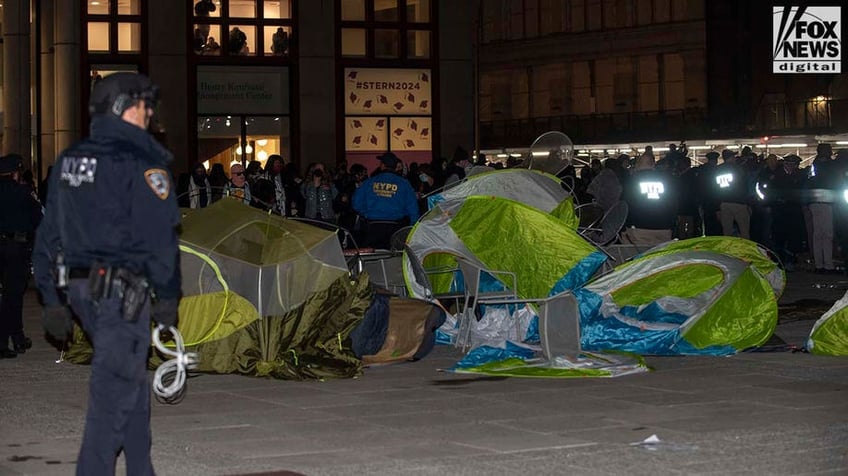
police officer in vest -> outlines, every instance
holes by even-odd
[[[93,90],[89,106],[91,117],[90,136],[61,153],[51,173],[45,216],[37,231],[33,258],[37,284],[43,299],[43,323],[48,333],[61,342],[72,332],[71,308],[80,321],[94,348],[85,432],[77,464],[77,475],[114,474],[117,455],[124,450],[128,475],[154,475],[150,455],[150,386],[146,374],[152,320],[167,327],[176,324],[180,285],[177,229],[179,216],[172,178],[167,166],[173,156],[147,132],[157,98],[157,88],[144,75],[118,72],[101,80]]]
[[[0,217],[0,283],[2,287],[2,297],[0,297],[0,358],[13,358],[26,352],[33,342],[23,333],[22,312],[23,300],[29,273],[29,251],[34,231],[41,218],[41,207],[30,188],[18,182],[22,159],[14,153],[0,159]],[[11,338],[12,348],[8,347]]]
[[[625,187],[624,198],[628,205],[627,229],[622,233],[622,241],[629,244],[650,246],[672,240],[672,231],[677,219],[678,204],[676,199],[673,178],[668,172],[654,169],[654,158],[649,155],[643,155],[638,159],[635,173],[631,175]]]
[[[416,222],[419,217],[419,213],[416,194],[408,180],[398,174],[396,170],[401,160],[391,152],[387,152],[377,157],[382,164],[379,172],[365,181],[356,190],[353,196],[352,205],[354,209],[364,220],[363,241],[362,246],[384,249],[389,249],[391,235],[405,225]]]
[[[749,205],[750,193],[746,171],[733,151],[728,148],[721,152],[724,163],[716,168],[714,185],[720,204],[720,218],[723,236],[734,236],[734,222],[738,229],[740,238],[750,239],[750,225],[751,211]]]

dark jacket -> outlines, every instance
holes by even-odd
[[[167,167],[173,156],[145,131],[116,117],[101,115],[94,118],[91,125],[91,136],[70,147],[60,155],[51,174],[45,216],[37,231],[33,260],[36,283],[47,306],[60,303],[52,279],[57,255],[61,250],[67,267],[88,269],[97,261],[108,266],[125,268],[146,278],[159,299],[178,299],[180,291],[179,255],[177,229],[180,220],[173,180]]]

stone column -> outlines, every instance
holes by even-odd
[[[55,102],[54,87],[55,83],[54,66],[54,0],[39,0],[40,8],[40,46],[39,57],[41,73],[39,88],[40,92],[40,111],[38,111],[40,124],[40,135],[38,139],[41,146],[41,154],[39,162],[41,166],[42,178],[46,177],[47,168],[55,162],[57,153],[55,146]]]
[[[175,155],[171,168],[176,173],[187,171],[189,157],[196,154],[189,154],[190,134],[196,134],[196,129],[192,129],[188,124],[193,124],[194,111],[188,111],[189,100],[186,92],[194,91],[194,86],[187,83],[189,76],[186,42],[181,40],[186,37],[188,21],[186,14],[185,1],[171,1],[163,2],[148,2],[147,42],[148,46],[149,76],[153,82],[159,86],[161,98],[154,124],[161,129],[163,144]]]
[[[440,107],[438,111],[440,127],[440,151],[434,151],[435,156],[451,157],[456,147],[460,146],[470,153],[474,148],[475,94],[474,79],[473,44],[476,33],[474,28],[479,12],[477,1],[466,1],[440,0],[438,14],[439,34],[438,43],[440,75],[439,79]]]
[[[80,95],[81,57],[80,30],[86,26],[81,24],[80,2],[72,1],[55,1],[53,12],[54,44],[54,112],[55,116],[54,127],[55,140],[54,151],[61,151],[68,147],[80,138],[81,129],[80,125],[81,117],[79,99]]]
[[[2,21],[3,31],[3,92],[4,114],[3,154],[14,153],[20,154],[24,159],[24,168],[31,168],[31,101],[30,86],[30,1],[22,1],[5,2]]]
[[[344,151],[336,149],[336,93],[335,44],[334,15],[334,2],[330,1],[300,0],[298,4],[297,31],[299,56],[299,88],[292,93],[299,94],[300,138],[299,153],[295,158],[302,170],[309,162],[320,162],[333,167]]]

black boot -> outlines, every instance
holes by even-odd
[[[11,337],[12,341],[14,350],[17,354],[25,354],[26,350],[32,348],[32,343],[31,339],[22,334]]]
[[[17,357],[17,353],[15,351],[8,348],[0,348],[0,359],[13,358]]]

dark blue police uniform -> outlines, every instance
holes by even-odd
[[[363,235],[364,246],[387,249],[390,245],[389,240],[392,234],[406,224],[404,219],[408,218],[410,224],[417,221],[419,217],[419,212],[416,194],[408,180],[395,173],[387,171],[378,174],[364,181],[360,187],[356,189],[352,201],[353,208],[365,221]],[[391,170],[400,162],[393,153],[387,153],[377,157]]]
[[[22,321],[22,304],[28,278],[30,247],[33,233],[41,217],[41,207],[30,188],[17,182],[14,175],[19,171],[21,160],[19,156],[11,154],[0,159],[0,228],[0,284],[2,284],[2,298],[0,298],[0,358],[14,358],[31,346],[31,341],[24,335]],[[8,348],[10,337],[12,342],[12,348]]]
[[[96,109],[91,125],[91,136],[63,152],[52,170],[44,219],[37,232],[33,257],[37,284],[42,294],[46,316],[49,310],[62,309],[54,278],[57,273],[57,260],[68,270],[67,300],[91,341],[94,351],[86,427],[78,460],[77,475],[114,474],[117,454],[124,449],[128,475],[154,474],[150,457],[150,388],[146,371],[150,340],[151,317],[160,323],[174,324],[180,291],[179,255],[176,228],[180,221],[171,174],[166,167],[173,157],[142,128],[121,118],[123,111],[141,99],[151,102],[144,94],[150,83],[142,75],[114,79],[110,75],[97,86],[117,88],[121,94],[101,92],[100,99],[105,95],[106,109]],[[152,306],[144,291],[139,312],[134,315],[126,308],[129,289],[147,284],[157,300]],[[51,334],[62,334],[49,327],[49,316],[45,318],[45,326]],[[129,90],[130,101],[120,95]],[[99,94],[96,86],[92,101]]]
[[[632,175],[626,185],[624,195],[629,207],[627,225],[640,229],[657,230],[671,230],[676,220],[678,208],[678,199],[676,191],[676,184],[670,174],[655,170],[642,170]]]

